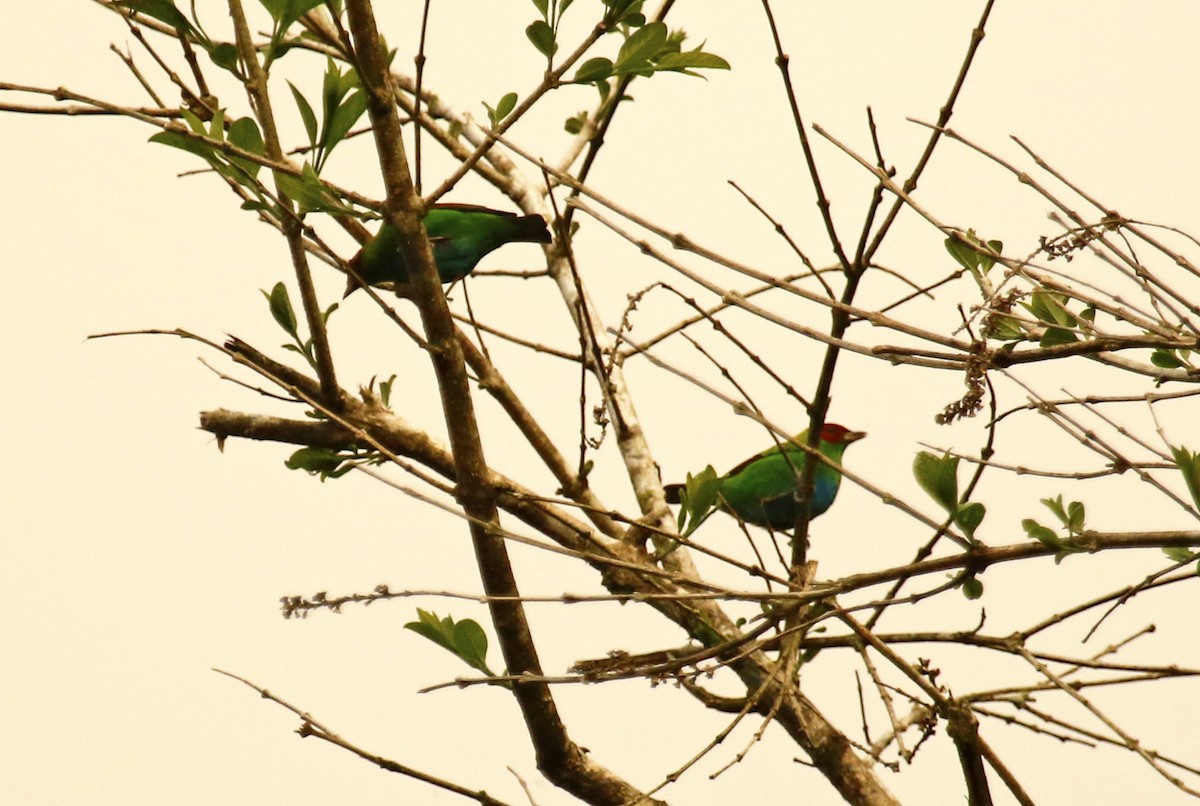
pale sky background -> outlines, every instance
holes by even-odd
[[[198,165],[184,153],[144,143],[153,131],[132,121],[0,114],[0,240],[7,291],[0,336],[6,346],[0,412],[8,460],[0,495],[0,801],[25,804],[454,803],[458,798],[385,772],[319,740],[296,738],[297,718],[210,669],[217,666],[256,681],[366,749],[515,803],[526,803],[511,766],[544,806],[574,802],[539,778],[517,710],[501,691],[415,691],[468,672],[449,655],[402,628],[418,607],[485,620],[482,606],[427,597],[284,621],[276,605],[281,595],[411,589],[475,592],[479,585],[462,523],[358,475],[325,484],[282,467],[289,447],[231,441],[223,454],[197,424],[197,412],[218,407],[299,415],[222,381],[195,359],[231,368],[196,344],[159,336],[85,342],[89,333],[180,326],[219,341],[228,332],[270,351],[283,341],[258,290],[293,277],[284,243],[208,176],[175,178]],[[964,135],[1016,161],[1015,133],[1079,184],[1125,215],[1197,232],[1200,223],[1195,2],[1000,2],[951,124]],[[757,2],[681,0],[670,21],[733,63],[732,73],[639,81],[611,133],[593,186],[632,209],[767,271],[796,271],[786,247],[725,182],[732,178],[757,198],[820,263],[829,254]],[[960,63],[983,2],[780,3],[777,9],[805,119],[866,150],[865,106],[873,108],[887,158],[906,175],[926,136],[905,117],[934,121]],[[932,415],[961,393],[961,377],[845,360],[831,416],[872,435],[848,454],[848,465],[933,515],[907,469],[920,442],[977,450],[980,423],[938,428]],[[0,81],[59,87],[138,106],[149,102],[108,46],[132,44],[139,63],[171,103],[175,98],[116,17],[83,0],[47,0],[10,9],[0,30]],[[573,738],[634,784],[648,788],[699,750],[727,723],[672,687],[635,682],[555,689]],[[536,13],[528,1],[443,0],[434,4],[426,83],[449,102],[482,117],[481,103],[536,86],[542,65],[521,31]],[[1068,604],[1134,581],[1164,565],[1157,551],[1105,563],[1084,556],[988,572],[982,604],[950,598],[921,623],[965,630],[986,607],[990,632],[1015,629]],[[985,732],[1039,803],[1192,802],[1126,753],[1081,750],[988,722]],[[627,373],[657,460],[671,479],[710,462],[723,469],[764,445],[762,429],[645,363],[629,362]],[[1051,228],[1044,201],[965,148],[944,141],[919,196],[944,221],[1002,239],[1013,255],[1026,255]],[[837,804],[838,798],[773,729],[739,766],[707,781],[750,742],[755,720],[662,794],[673,803]],[[393,405],[413,422],[443,433],[430,371],[365,298],[355,298],[333,318],[330,336],[344,386],[399,373]],[[549,674],[615,649],[643,651],[680,644],[679,630],[636,607],[531,605],[530,615]],[[927,532],[850,487],[813,532],[824,578],[906,561]],[[1196,762],[1197,683],[1146,684],[1111,702],[1110,712],[1149,746]],[[1091,652],[1153,621],[1160,631],[1139,644],[1142,659],[1198,666],[1193,586],[1140,601],[1105,624]],[[587,220],[577,242],[583,275],[608,323],[616,324],[628,294],[669,273]],[[477,314],[569,350],[568,319],[550,282],[471,281]],[[503,370],[569,453],[577,441],[576,370],[494,346]],[[906,804],[961,804],[962,780],[943,727],[911,769],[881,777]],[[1195,528],[1195,522],[1120,483],[1081,490],[1097,529]],[[996,545],[1022,541],[1019,518],[1043,515],[1036,498],[1072,488],[994,475],[985,490]],[[594,102],[593,89],[563,89],[513,132],[523,146],[554,160],[568,144],[560,121]],[[931,280],[951,269],[937,233],[908,212],[880,260]],[[512,549],[526,594],[600,593],[595,575],[536,552]],[[806,673],[805,687],[844,730],[859,735],[852,666],[823,658]],[[819,351],[742,317],[732,319],[804,393],[812,391]],[[832,148],[818,143],[824,179],[843,228],[856,233],[870,179]],[[485,440],[495,465],[526,482],[552,488],[488,403],[482,404]],[[955,689],[1029,680],[1017,666],[939,653]],[[378,197],[373,151],[366,138],[334,154],[329,176]],[[609,439],[592,480],[609,505],[631,511],[633,500]],[[380,18],[402,70],[411,65],[416,1]],[[1160,409],[1172,440],[1200,448],[1195,403]],[[642,338],[681,314],[664,296],[648,299],[635,320]],[[801,423],[802,411],[779,392],[761,385],[755,399],[777,423]],[[1068,465],[1082,455],[1031,418],[1030,443],[1049,436],[1042,464]],[[293,54],[287,75],[308,91],[318,86],[322,63]],[[535,268],[539,251],[522,245],[489,258],[491,268]],[[508,207],[498,193],[471,179],[451,199]],[[587,28],[594,2],[579,0],[568,14],[567,43]],[[282,81],[273,93],[293,144],[302,133]],[[199,2],[208,29],[225,38],[225,3]],[[1046,395],[1075,380],[1061,372],[1091,369],[1080,360],[1041,377]],[[313,266],[325,302],[340,296],[341,275]],[[715,519],[699,535],[724,548],[736,533]],[[681,343],[663,353],[714,378]],[[895,283],[864,290],[867,304],[895,298]],[[1142,409],[1127,424],[1151,438],[1154,425]],[[246,102],[225,85],[220,100],[242,116]],[[349,239],[316,216],[322,231],[351,253]],[[437,184],[448,165],[431,159],[425,184]],[[1058,636],[1076,652],[1084,626]]]

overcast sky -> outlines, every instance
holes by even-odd
[[[224,452],[198,427],[198,411],[220,407],[300,415],[223,381],[196,359],[230,370],[197,343],[151,336],[85,341],[91,333],[179,326],[218,341],[232,333],[280,356],[282,339],[258,290],[292,278],[285,244],[209,176],[176,177],[199,166],[184,153],[145,142],[153,130],[129,120],[0,115],[0,240],[6,284],[0,414],[8,459],[0,494],[0,759],[0,799],[13,803],[451,803],[455,798],[373,767],[334,747],[293,734],[298,719],[211,668],[251,678],[366,749],[519,804],[525,800],[511,766],[544,806],[572,801],[539,778],[516,707],[498,690],[414,692],[466,672],[453,658],[401,628],[418,607],[487,621],[482,606],[427,597],[285,622],[276,605],[282,595],[398,589],[475,592],[479,585],[462,523],[356,474],[325,484],[283,467],[286,446],[229,442]],[[1081,186],[1127,216],[1196,231],[1200,221],[1195,2],[1007,2],[997,6],[951,125],[964,135],[1033,171],[1008,135],[1017,135]],[[637,83],[593,177],[594,187],[631,209],[768,271],[796,272],[795,258],[726,180],[751,192],[820,264],[830,257],[757,2],[680,0],[670,19],[734,66],[703,81],[675,75]],[[868,154],[865,107],[873,108],[885,155],[906,176],[927,134],[905,118],[934,122],[959,66],[982,2],[780,3],[777,9],[804,117]],[[116,16],[84,0],[47,0],[10,9],[0,30],[0,81],[55,87],[134,106],[150,103],[109,46],[129,47],[170,104],[177,100]],[[848,359],[830,416],[872,435],[848,454],[848,464],[884,488],[920,501],[908,468],[921,443],[978,449],[979,423],[939,430],[932,415],[962,392],[961,378]],[[728,721],[698,710],[684,692],[637,682],[555,689],[574,738],[635,785],[649,787],[701,749]],[[448,102],[482,118],[482,102],[536,87],[543,66],[521,31],[537,12],[527,1],[443,0],[433,6],[427,85]],[[722,469],[764,446],[762,428],[641,361],[628,364],[637,406],[665,476],[674,479],[709,462]],[[919,198],[945,222],[1001,239],[1019,257],[1053,231],[1044,201],[981,157],[947,141],[922,181]],[[1184,802],[1184,797],[1126,754],[1097,754],[988,725],[1038,803]],[[672,803],[838,803],[836,796],[785,741],[767,741],[713,783],[707,778],[750,743],[754,722],[663,794]],[[333,318],[330,337],[347,388],[397,372],[396,410],[437,435],[444,433],[430,371],[366,298],[351,299]],[[550,674],[613,649],[643,651],[679,645],[679,630],[631,607],[533,605],[529,611]],[[927,535],[853,487],[813,531],[823,577],[906,561]],[[471,280],[476,313],[546,344],[573,349],[568,317],[549,281]],[[630,293],[669,273],[586,220],[579,236],[582,274],[607,322],[616,325]],[[569,454],[578,440],[577,379],[574,369],[498,347],[506,373]],[[1200,698],[1187,683],[1147,687],[1114,708],[1155,749],[1193,755]],[[988,575],[990,627],[1013,629],[1080,597],[1047,560],[1033,582],[1002,570]],[[951,746],[940,735],[913,769],[883,778],[906,803],[957,804],[964,798]],[[1164,636],[1146,654],[1196,666],[1194,621],[1172,619],[1165,597],[1114,618],[1094,650],[1154,620]],[[595,102],[590,88],[561,89],[512,133],[518,143],[554,161],[569,144],[561,120]],[[938,233],[909,214],[879,260],[934,279],[950,270]],[[518,548],[512,552],[526,594],[600,593],[598,579],[565,561]],[[816,147],[835,213],[852,233],[870,194],[870,177],[822,141]],[[813,389],[819,349],[735,318],[804,393]],[[1105,528],[1196,528],[1177,512],[1147,525],[1156,505],[1100,494],[1086,500]],[[502,470],[552,491],[527,451],[506,441],[497,412],[481,405],[489,454]],[[366,137],[335,154],[329,171],[338,183],[380,196],[372,146]],[[1068,557],[1103,593],[1161,567],[1161,555],[1106,566]],[[636,508],[609,437],[592,480],[612,507]],[[417,2],[380,18],[401,70],[412,64]],[[854,702],[854,681],[816,663],[806,684],[817,701]],[[1161,410],[1173,439],[1200,450],[1195,404]],[[636,336],[650,336],[682,311],[657,295],[635,317]],[[800,426],[804,412],[775,388],[761,387],[758,401],[775,422]],[[527,244],[495,254],[485,268],[535,269],[541,253]],[[997,512],[996,543],[1019,542],[1028,508]],[[293,53],[288,77],[315,93],[323,63]],[[511,207],[480,180],[467,180],[449,199]],[[967,629],[978,619],[979,605],[956,600],[939,623]],[[282,81],[273,90],[291,144],[303,136]],[[580,0],[569,10],[566,40],[585,32],[595,0]],[[224,3],[198,2],[210,33],[227,39]],[[340,297],[341,275],[316,264],[317,289],[327,303]],[[1063,490],[1014,479],[1002,491],[1031,501]],[[231,115],[246,115],[246,102],[227,85],[217,89]],[[873,305],[898,296],[895,282],[863,290]],[[451,168],[436,156],[424,167],[428,187]],[[322,221],[322,231],[349,256],[351,240]],[[1054,394],[1072,379],[1045,376],[1041,393]],[[666,724],[651,734],[637,727],[648,712]],[[675,344],[666,354],[695,363],[695,353]],[[49,103],[2,92],[0,102]],[[1154,436],[1144,411],[1131,427]]]

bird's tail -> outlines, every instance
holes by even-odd
[[[541,243],[550,243],[552,239],[545,220],[540,215],[527,215],[517,217],[513,222],[516,226],[514,230],[515,236],[512,240],[517,241]]]
[[[686,486],[678,483],[664,485],[665,496],[667,503],[673,504],[677,504],[681,503],[681,495]]]
[[[347,284],[343,296],[343,300],[363,285],[356,279],[356,275],[361,276],[361,250],[347,263],[351,271],[347,273]]]

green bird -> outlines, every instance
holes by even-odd
[[[841,472],[821,462],[813,471],[813,492],[808,502],[801,499],[798,490],[800,475],[808,460],[808,454],[789,442],[773,446],[742,462],[723,476],[716,478],[716,507],[734,515],[744,522],[777,530],[793,529],[802,506],[807,505],[810,518],[815,518],[830,508],[837,494],[842,476]],[[823,426],[817,448],[823,456],[840,466],[845,449],[852,443],[866,436],[865,432],[851,431],[840,425],[828,423]],[[672,484],[664,487],[668,503],[679,503],[686,485]],[[807,445],[808,430],[793,438],[795,443]]]
[[[551,243],[551,236],[544,219],[537,215],[523,215],[465,204],[437,204],[427,211],[424,222],[441,282],[447,284],[466,277],[484,256],[507,243],[518,242]],[[400,251],[399,232],[385,223],[350,261],[349,265],[368,284],[381,287],[388,282],[399,296],[408,296],[409,272]],[[360,287],[360,283],[351,275],[344,297]]]

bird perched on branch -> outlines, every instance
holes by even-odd
[[[695,478],[689,474],[688,484],[671,484],[664,487],[668,503],[683,503],[691,519],[690,533],[715,509],[721,509],[748,523],[779,530],[793,529],[803,506],[807,505],[810,519],[823,514],[832,504],[837,494],[842,476],[841,472],[821,462],[813,470],[813,492],[807,501],[800,498],[799,485],[802,472],[810,455],[789,441],[769,448],[744,461],[722,476],[717,476],[710,466]],[[828,423],[823,426],[817,448],[822,455],[837,465],[841,465],[843,454],[848,445],[866,436],[865,432],[851,431],[840,425]],[[807,445],[809,431],[804,431],[793,439],[796,444]]]
[[[537,215],[518,216],[514,213],[465,204],[437,204],[428,210],[424,222],[441,282],[445,285],[463,278],[472,272],[483,257],[504,244],[516,242],[551,243],[551,236],[544,219]],[[389,283],[399,296],[406,296],[411,276],[400,251],[400,236],[394,228],[385,223],[349,262],[350,267],[367,283],[374,286]],[[345,297],[362,285],[350,274]]]

